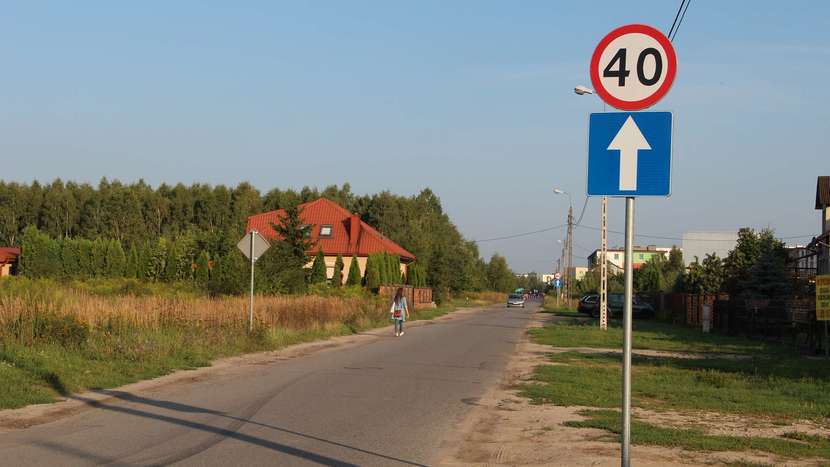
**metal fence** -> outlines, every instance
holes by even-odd
[[[739,335],[752,338],[758,338],[791,344],[811,352],[816,352],[821,345],[822,331],[815,314],[815,298],[808,296],[777,300],[733,298],[727,294],[709,295],[681,294],[677,293],[652,297],[652,301],[660,317],[665,320],[703,330],[706,326],[704,307],[709,307],[709,328],[711,332],[736,336]]]

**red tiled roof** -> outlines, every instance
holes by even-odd
[[[411,261],[415,259],[414,255],[399,245],[384,236],[372,227],[333,201],[323,198],[299,205],[301,212],[300,216],[303,222],[312,226],[311,231],[311,240],[315,243],[311,254],[321,249],[325,255],[364,256],[375,253],[386,252],[397,255],[402,259]],[[271,224],[278,224],[285,215],[284,209],[257,214],[249,217],[247,221],[246,232],[256,230],[268,239],[276,239],[278,236]],[[324,225],[332,225],[332,234],[328,237],[320,238],[320,227]]]
[[[12,263],[16,261],[20,254],[20,248],[14,247],[0,247],[0,263],[4,264],[8,263]]]

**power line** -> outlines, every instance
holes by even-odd
[[[472,241],[475,243],[479,243],[517,238],[546,232],[562,228],[567,226],[567,223],[536,230],[498,237],[475,240]],[[689,241],[716,242],[721,242],[726,240],[720,239],[702,238],[665,236],[645,234],[635,234],[635,237],[647,238],[660,240]],[[813,238],[815,234],[809,234],[805,235],[796,235],[780,237],[775,237],[780,240],[787,240]],[[599,227],[575,224],[578,227],[589,230],[600,231]],[[608,232],[620,235],[624,235],[624,232],[609,229]]]
[[[639,237],[666,240],[674,240],[681,241],[685,240],[690,241],[704,241],[721,242],[726,240],[721,239],[701,238],[685,237],[687,238],[679,237],[663,236],[644,234],[635,234],[634,237]],[[780,240],[785,240],[805,238],[811,238],[815,236],[811,234],[809,235],[799,235],[780,237],[775,237]],[[599,231],[601,229],[597,227],[580,225],[579,227],[591,230]],[[612,230],[609,229],[608,232],[621,235],[625,232]]]
[[[589,198],[586,195],[586,198],[582,208],[581,212],[577,221],[577,222],[574,224],[578,226],[581,222],[585,213]]]
[[[479,243],[493,241],[511,239],[550,231],[565,227],[568,224],[563,224],[559,225],[546,228],[533,231],[510,235],[499,237],[490,238],[477,240],[473,240],[474,243]]]
[[[685,6],[675,29],[674,30],[673,35],[668,39],[673,42],[673,41],[676,37],[678,31],[685,17],[685,15],[689,7],[691,0],[686,0]],[[683,4],[681,4],[682,8]]]
[[[673,32],[677,23],[678,19],[681,15],[681,11],[686,0],[681,0],[681,3],[679,7],[673,22],[667,35],[668,38],[670,39]]]

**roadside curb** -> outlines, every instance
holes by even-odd
[[[242,369],[254,365],[263,365],[297,358],[322,352],[368,344],[392,334],[392,324],[352,334],[292,345],[276,350],[257,352],[221,358],[214,361],[208,366],[191,369],[179,369],[162,376],[96,392],[90,391],[64,396],[55,402],[31,405],[19,408],[0,410],[0,433],[19,430],[54,421],[91,409],[99,404],[119,399],[109,394],[113,391],[135,393],[145,391],[157,390],[173,384],[200,381],[220,374]],[[429,320],[407,321],[408,328],[424,326],[457,319],[489,309],[492,305],[461,308]]]

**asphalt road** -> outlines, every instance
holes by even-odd
[[[112,392],[116,399],[94,404],[95,408],[41,426],[0,434],[0,465],[59,465],[316,465],[361,466],[430,465],[479,397],[499,381],[511,353],[535,307],[506,309],[501,305],[454,319],[407,329],[405,335],[397,339],[391,332],[360,345],[320,352],[293,359],[243,367],[199,381],[165,387],[145,393]]]

